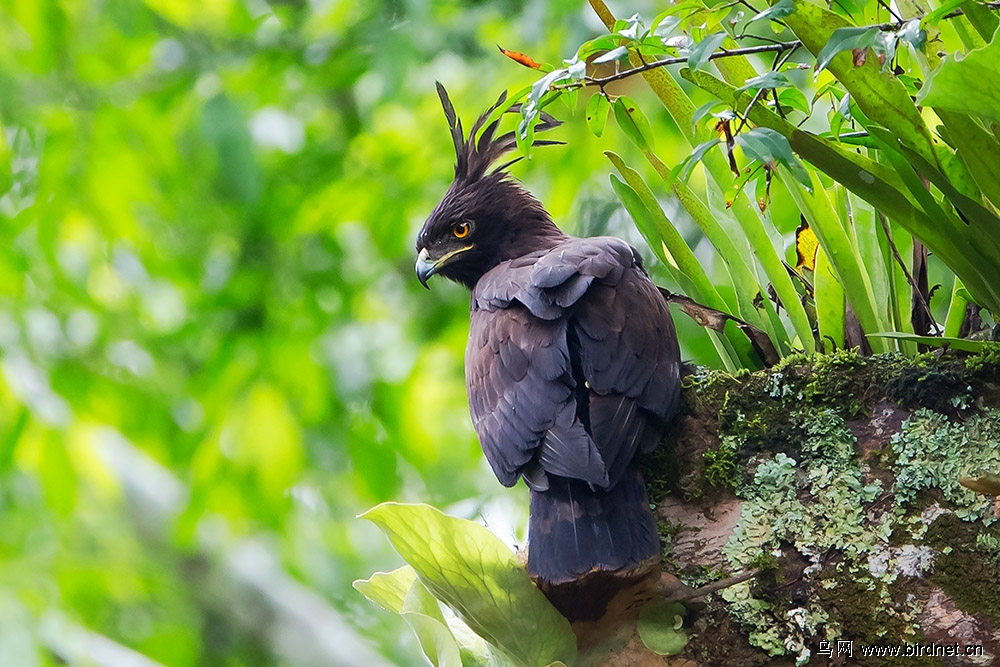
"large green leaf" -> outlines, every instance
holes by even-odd
[[[813,282],[819,335],[825,347],[828,343],[833,345],[833,349],[843,349],[845,342],[845,327],[846,315],[844,291],[831,266],[826,252],[820,246],[817,250],[816,263]],[[828,352],[833,351],[825,348]]]
[[[448,604],[471,629],[518,665],[525,667],[542,667],[556,661],[571,662],[576,656],[576,640],[567,620],[557,612],[532,582],[516,556],[486,528],[473,522],[450,517],[427,505],[418,504],[382,503],[361,516],[380,527],[398,552],[415,570],[420,580],[436,598]]]
[[[989,341],[964,339],[960,338],[927,336],[901,332],[879,332],[867,334],[869,338],[885,338],[909,341],[935,347],[944,347],[969,352],[980,352],[987,349],[1000,350],[1000,343]]]
[[[414,631],[426,656],[437,667],[462,667],[462,660],[459,645],[443,616],[438,602],[420,581],[416,580],[412,584],[403,604],[402,615]]]
[[[848,91],[866,116],[876,123],[889,128],[903,141],[930,162],[935,160],[931,137],[924,120],[905,87],[891,72],[883,72],[877,58],[867,58],[863,64],[857,65],[850,53],[839,51],[824,64]],[[784,19],[788,26],[813,54],[821,55],[841,29],[852,31],[859,30],[830,10],[805,0],[794,0],[797,10]],[[843,46],[835,41],[834,47]],[[853,35],[849,32],[840,34]]]
[[[983,48],[973,50],[960,60],[953,56],[945,59],[931,75],[917,97],[918,103],[935,108],[982,117],[993,122],[1000,122],[1000,38],[994,37],[992,41]]]
[[[947,142],[955,148],[958,156],[963,160],[979,188],[996,205],[1000,205],[1000,144],[994,136],[965,114],[951,112],[944,109],[934,109],[944,124],[941,132]]]

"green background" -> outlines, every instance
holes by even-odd
[[[354,516],[385,499],[429,502],[459,516],[482,519],[511,544],[523,540],[526,492],[499,487],[483,460],[467,414],[462,367],[469,299],[463,288],[435,279],[426,293],[413,277],[414,235],[450,181],[453,153],[433,82],[445,83],[467,125],[504,89],[518,90],[539,77],[499,54],[497,44],[555,64],[603,29],[583,2],[156,0],[3,0],[0,7],[0,665],[119,665],[143,655],[150,665],[417,665],[425,662],[403,621],[373,606],[349,586],[352,580],[401,564],[378,529]],[[581,110],[553,107],[568,124],[554,133],[569,146],[541,149],[513,169],[568,231],[579,234],[616,233],[642,244],[610,190],[604,149],[637,157],[616,127],[598,139],[589,134]],[[671,121],[650,103],[654,131],[669,144]],[[647,100],[640,80],[622,89]],[[707,352],[687,349],[687,356],[712,361]],[[653,12],[641,1],[627,10]]]

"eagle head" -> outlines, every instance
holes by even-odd
[[[513,131],[494,137],[501,118],[487,122],[506,100],[506,92],[475,122],[467,139],[444,87],[438,82],[437,88],[450,128],[456,154],[455,178],[444,196],[431,213],[417,236],[416,276],[426,288],[429,277],[439,274],[473,289],[480,277],[499,263],[552,245],[565,237],[539,202],[506,172],[506,168],[522,158],[515,158],[494,169],[489,170],[499,158],[516,148],[516,138]],[[559,121],[543,112],[535,131],[544,131],[560,125]],[[534,145],[558,144],[562,142],[535,140]],[[519,105],[512,105],[508,111],[519,112]]]

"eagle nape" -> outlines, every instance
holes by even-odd
[[[516,148],[515,132],[497,133],[501,121],[489,117],[505,101],[506,93],[475,122],[467,137],[443,86],[437,86],[456,152],[455,178],[417,236],[417,277],[424,286],[434,274],[466,285],[471,293],[471,324],[465,359],[466,382],[473,424],[484,453],[500,483],[510,487],[523,478],[531,492],[527,568],[553,603],[571,620],[598,620],[624,581],[645,578],[658,566],[659,542],[643,479],[633,460],[637,452],[655,448],[677,408],[681,371],[679,346],[667,303],[650,279],[635,248],[614,237],[576,238],[561,232],[541,203],[506,172],[512,161],[492,169],[497,160]],[[561,123],[543,112],[535,133],[556,128]],[[579,605],[580,584],[586,584],[588,604]]]

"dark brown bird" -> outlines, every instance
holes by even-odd
[[[454,182],[426,221],[417,238],[416,274],[423,285],[436,273],[465,285],[471,290],[471,326],[466,355],[466,379],[472,420],[486,456],[501,484],[510,487],[523,477],[531,491],[527,568],[546,584],[562,584],[594,572],[616,572],[632,568],[659,554],[658,536],[640,472],[632,465],[635,452],[655,448],[677,407],[681,366],[676,335],[667,304],[649,278],[635,248],[615,237],[576,238],[563,234],[540,203],[505,171],[516,159],[490,171],[492,164],[517,146],[513,131],[496,137],[499,119],[485,125],[491,113],[505,101],[505,94],[479,118],[466,138],[443,85],[437,88],[450,126],[457,157]],[[546,131],[561,123],[544,113],[535,131]]]

